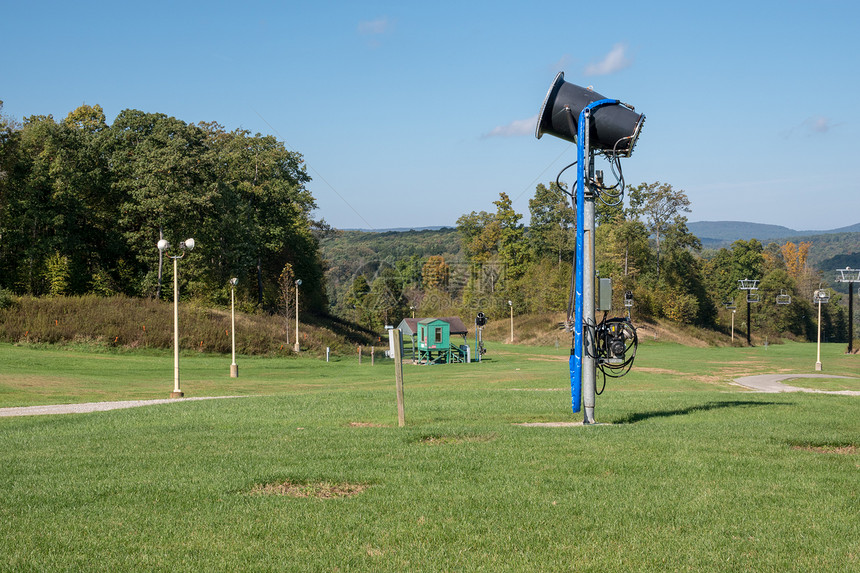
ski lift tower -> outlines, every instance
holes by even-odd
[[[844,269],[839,269],[840,277],[836,282],[848,283],[849,288],[848,307],[848,313],[849,317],[848,326],[848,354],[853,354],[853,324],[854,320],[853,309],[853,284],[860,281],[860,269],[852,269],[847,267]]]
[[[815,366],[815,371],[822,371],[822,366],[820,356],[821,332],[821,305],[829,302],[830,298],[830,294],[828,289],[820,289],[815,290],[813,296],[813,302],[818,304],[818,326],[817,349],[817,360]]]
[[[760,296],[758,292],[757,293],[759,280],[745,279],[739,279],[739,289],[747,292],[747,330],[746,335],[748,345],[752,346],[751,343],[751,334],[750,330],[751,324],[751,303],[760,301]]]

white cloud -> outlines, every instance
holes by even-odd
[[[587,65],[584,71],[585,75],[589,76],[606,75],[614,73],[630,66],[632,62],[626,55],[626,46],[620,43],[614,45],[605,57],[601,61]]]
[[[497,137],[513,137],[525,135],[529,135],[534,133],[537,121],[537,115],[530,118],[521,120],[515,120],[508,124],[500,126],[494,128],[483,136],[484,138]]]
[[[827,132],[835,126],[832,124],[831,119],[823,116],[814,116],[806,119],[804,122],[804,127],[811,132],[822,134]]]
[[[383,34],[391,30],[392,22],[385,18],[379,18],[379,19],[368,21],[360,21],[358,25],[358,30],[361,35],[370,35],[374,36]]]
[[[567,54],[564,54],[556,63],[552,65],[550,69],[554,71],[563,70],[570,66],[572,61],[571,57]]]
[[[785,139],[804,135],[808,137],[822,135],[843,124],[833,122],[832,118],[821,116],[812,116],[803,120],[801,123],[781,132],[780,135]]]

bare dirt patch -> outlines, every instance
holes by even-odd
[[[726,382],[726,379],[724,377],[712,375],[688,375],[691,380],[708,384],[721,384]]]
[[[636,370],[642,372],[654,373],[659,374],[668,374],[680,376],[685,376],[685,374],[679,371],[662,368],[646,367],[637,367]]]
[[[703,348],[708,347],[708,342],[699,339],[672,328],[667,328],[655,323],[640,323],[636,325],[640,340],[648,339],[657,341],[672,342],[687,346]]]
[[[256,484],[249,493],[253,495],[275,495],[296,498],[311,498],[330,499],[354,496],[366,490],[369,486],[365,484],[337,483],[322,482],[316,483],[300,483],[288,481],[265,484]]]
[[[806,446],[796,445],[791,449],[807,451],[818,453],[849,455],[854,455],[858,454],[858,447],[854,445],[834,446],[829,445],[817,446]]]
[[[539,392],[552,391],[552,392],[569,390],[569,388],[509,388],[505,391],[530,391]]]
[[[440,436],[435,435],[431,436],[425,436],[418,440],[420,443],[428,445],[448,445],[462,443],[487,442],[494,439],[496,435],[454,436]]]

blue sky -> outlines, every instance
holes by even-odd
[[[493,209],[500,192],[507,193],[528,223],[528,201],[538,183],[552,181],[563,166],[575,159],[575,147],[555,137],[534,138],[534,118],[557,71],[564,71],[566,80],[633,105],[648,118],[633,156],[622,162],[627,183],[663,181],[685,191],[692,202],[691,220],[742,220],[782,225],[802,230],[835,228],[860,222],[860,161],[858,151],[860,63],[856,42],[860,3],[824,0],[797,2],[505,2],[263,2],[42,2],[4,2],[4,46],[0,54],[0,92],[5,114],[19,120],[33,114],[51,114],[58,120],[83,103],[102,105],[110,123],[123,108],[165,113],[188,122],[217,121],[230,130],[240,127],[277,136],[306,160],[319,210],[314,215],[340,228],[378,228],[453,225],[462,213]]]

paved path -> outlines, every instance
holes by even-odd
[[[242,396],[222,396],[220,397],[195,397],[168,399],[141,400],[87,403],[77,404],[51,405],[0,408],[0,417],[13,416],[23,416],[82,413],[137,407],[151,405],[199,400],[205,400],[227,398],[237,398]]]
[[[781,380],[803,378],[836,378],[855,379],[851,377],[822,374],[770,374],[766,375],[760,375],[737,378],[733,381],[743,386],[762,392],[770,393],[787,392],[801,392],[845,395],[860,396],[860,391],[828,391],[806,388],[792,386],[781,383]]]

